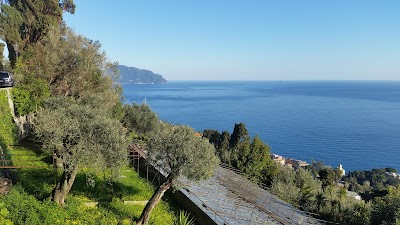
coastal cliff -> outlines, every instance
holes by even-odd
[[[132,84],[166,84],[167,80],[162,77],[164,76],[151,72],[153,71],[143,69],[139,69],[134,67],[130,67],[122,65],[118,65],[118,66],[120,77],[118,80],[119,83]]]

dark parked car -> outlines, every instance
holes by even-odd
[[[14,80],[12,74],[12,73],[4,71],[0,71],[0,87],[10,87],[14,86]]]

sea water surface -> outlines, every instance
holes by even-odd
[[[251,136],[259,135],[265,143],[269,144],[273,153],[310,162],[314,160],[320,160],[329,165],[336,167],[340,162],[346,171],[361,170],[368,170],[373,168],[392,167],[400,171],[400,81],[245,81],[200,81],[196,82],[182,81],[174,81],[164,85],[135,85],[129,84],[123,85],[126,103],[143,103],[146,98],[146,103],[158,114],[161,119],[176,124],[187,124],[199,131],[206,129],[227,130],[232,133],[235,123],[244,122]]]

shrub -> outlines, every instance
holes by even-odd
[[[0,203],[0,224],[5,225],[13,225],[12,221],[9,218],[9,212],[7,208],[6,208],[4,203]]]
[[[45,80],[30,76],[30,78],[23,78],[30,82],[25,82],[17,85],[13,90],[13,97],[16,115],[19,116],[25,115],[29,113],[37,110],[42,104],[44,100],[50,97],[50,90],[48,85]]]

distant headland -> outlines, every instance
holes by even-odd
[[[123,65],[118,65],[119,73],[120,77],[118,80],[119,83],[128,84],[166,84],[167,80],[162,77],[164,76],[157,74],[156,74],[149,70],[134,68],[136,67],[130,67]]]

